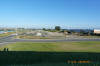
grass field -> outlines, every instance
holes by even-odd
[[[19,38],[24,39],[52,39],[48,37],[44,37],[34,36],[29,36],[23,35],[25,36],[18,36]]]
[[[27,35],[19,35],[18,37],[22,39],[65,39],[65,37],[63,36],[49,36],[47,37],[39,36]]]
[[[28,66],[100,66],[100,42],[98,41],[86,41],[82,42],[57,42],[43,43],[43,42],[41,43],[37,42],[39,43],[25,42],[21,42],[5,45],[0,48],[0,50],[3,50],[5,48],[9,48],[9,51],[0,51],[0,64],[1,64],[0,66]]]
[[[45,52],[100,52],[100,42],[98,41],[86,41],[82,42],[57,42],[43,43],[39,43],[25,42],[20,42],[12,44],[9,44],[1,47],[0,50],[3,50],[3,48],[8,48],[10,52],[11,51],[30,51]]]
[[[7,32],[9,33],[0,34],[0,37],[5,37],[10,35],[14,33],[15,32]]]

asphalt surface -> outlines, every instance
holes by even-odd
[[[12,38],[15,36],[13,35],[9,36],[0,38],[0,44],[4,44],[16,42],[62,42],[75,41],[100,41],[100,38],[73,38],[59,39],[18,39]]]

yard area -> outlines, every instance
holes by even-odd
[[[98,41],[84,41],[82,42],[52,42],[44,43],[46,42],[38,43],[40,42],[35,43],[31,42],[20,42],[12,44],[8,44],[1,47],[0,48],[1,52],[4,48],[8,48],[10,52],[11,51],[29,51],[44,52],[100,52],[100,42]]]

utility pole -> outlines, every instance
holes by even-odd
[[[20,38],[18,36],[18,28],[17,27],[15,28],[16,32],[16,38]]]

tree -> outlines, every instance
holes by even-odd
[[[45,31],[47,29],[45,28],[41,29]]]
[[[61,29],[61,27],[59,26],[55,26],[55,30],[60,31]]]

